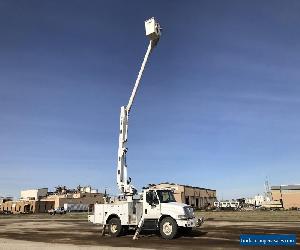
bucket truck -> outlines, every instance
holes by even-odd
[[[198,226],[202,221],[195,218],[194,212],[192,207],[185,204],[176,202],[174,197],[173,190],[169,189],[147,188],[138,193],[136,189],[131,183],[131,178],[128,177],[126,158],[128,133],[128,122],[129,114],[137,92],[143,72],[149,56],[159,41],[161,34],[161,29],[159,23],[153,18],[145,21],[146,35],[150,40],[147,50],[132,92],[129,101],[127,105],[121,107],[120,118],[119,144],[118,155],[117,180],[118,187],[121,193],[116,201],[107,201],[103,204],[94,204],[93,213],[88,215],[88,219],[91,223],[102,225],[102,236],[107,228],[111,236],[116,237],[127,232],[131,228],[136,230],[133,239],[137,239],[140,231],[149,229],[154,230],[159,230],[161,235],[165,239],[171,239],[175,237],[180,227],[185,228],[186,231],[191,231],[193,227]]]

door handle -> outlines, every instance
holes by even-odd
[[[145,209],[145,214],[147,214],[147,209]]]

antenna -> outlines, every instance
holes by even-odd
[[[265,197],[271,200],[271,195],[269,183],[268,178],[266,175],[265,184]]]

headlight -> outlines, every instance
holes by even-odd
[[[187,216],[185,215],[178,215],[178,219],[187,219]]]

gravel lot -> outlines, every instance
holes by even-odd
[[[112,238],[108,235],[101,237],[99,233],[100,227],[87,222],[86,214],[73,214],[50,216],[45,214],[25,215],[0,216],[0,249],[53,249],[57,250],[64,249],[92,249],[131,248],[137,249],[141,248],[154,249],[181,249],[185,248],[192,249],[256,249],[252,247],[248,248],[239,246],[239,235],[242,233],[254,233],[259,234],[266,233],[270,234],[277,233],[296,233],[299,242],[300,235],[300,212],[296,211],[286,212],[282,211],[274,212],[210,212],[198,213],[197,215],[205,216],[206,220],[205,224],[199,229],[195,230],[191,235],[183,235],[173,240],[169,241],[161,239],[155,232],[142,233],[139,240],[135,241],[132,240],[133,231],[130,235],[117,238]],[[296,245],[300,249],[299,243]]]

